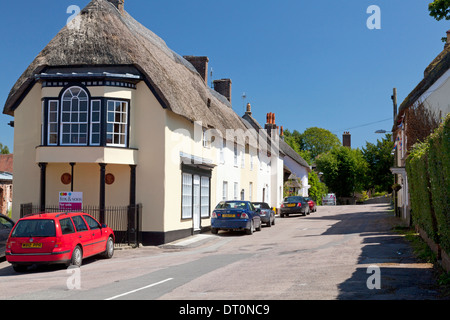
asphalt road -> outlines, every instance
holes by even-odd
[[[265,300],[348,300],[439,299],[431,264],[417,262],[403,237],[392,232],[390,228],[398,222],[388,210],[389,206],[379,205],[319,207],[317,212],[307,216],[294,216],[276,220],[276,225],[270,228],[266,227],[250,236],[231,232],[220,232],[218,236],[206,234],[160,247],[144,247],[139,249],[117,250],[112,260],[88,259],[80,269],[66,269],[54,266],[33,268],[26,273],[15,273],[10,265],[4,260],[0,260],[0,300],[8,299],[95,300]]]

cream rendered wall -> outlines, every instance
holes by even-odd
[[[165,144],[165,177],[166,175],[165,186],[166,191],[165,198],[165,218],[164,231],[183,230],[193,228],[193,223],[192,219],[182,219],[181,214],[181,197],[182,181],[181,160],[180,153],[206,159],[212,163],[216,163],[217,150],[214,145],[207,147],[203,147],[203,131],[200,123],[195,124],[185,118],[168,111],[166,112]],[[210,190],[211,198],[211,207],[214,207],[216,202],[215,187],[217,182],[216,169],[212,169],[212,173]],[[201,225],[203,227],[210,226],[210,217],[202,218]]]
[[[12,215],[13,219],[18,220],[20,216],[20,205],[26,203],[39,204],[40,169],[35,161],[36,155],[36,146],[40,146],[41,134],[41,115],[42,111],[41,94],[41,85],[36,83],[14,112],[14,182],[13,205]]]
[[[242,162],[242,158],[238,162],[241,168],[241,172],[239,194],[239,198],[241,190],[244,190],[244,196],[245,194],[244,200],[250,201],[250,182],[252,182],[253,189],[251,198],[253,202],[257,202],[257,193],[258,169],[257,165],[255,163],[255,159],[253,159],[253,170],[251,167],[251,158],[256,154],[256,150],[248,145],[243,151],[245,151],[240,153],[240,157],[245,157],[244,158],[244,167],[241,166]]]
[[[257,176],[258,174],[257,191],[257,201],[263,201],[271,205],[271,191],[272,187],[271,174],[272,174],[271,170],[271,166],[269,166],[271,159],[267,155],[267,151],[259,151],[258,164],[258,171]]]
[[[218,203],[223,200],[223,184],[225,180],[227,183],[227,188],[228,200],[234,200],[234,183],[238,183],[238,193],[240,193],[242,183],[241,182],[241,167],[240,169],[241,160],[238,154],[238,158],[237,165],[235,165],[234,154],[234,143],[227,142],[224,146],[222,145],[220,149],[218,149],[218,162],[217,160],[218,166],[216,169],[217,174],[217,178],[215,186],[216,192],[216,201],[211,203],[212,210]],[[238,195],[238,199],[240,199]]]
[[[164,231],[165,194],[166,192],[165,165],[166,158],[165,149],[165,131],[166,115],[167,111],[162,108],[160,104],[145,83],[141,82],[137,86],[132,103],[133,112],[131,113],[130,126],[130,148],[138,148],[138,163],[136,169],[136,202],[143,204],[142,219],[142,231],[156,232],[160,232]]]

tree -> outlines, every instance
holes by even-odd
[[[434,0],[434,2],[430,3],[428,8],[431,16],[437,20],[438,21],[443,20],[441,19],[450,20],[450,0]]]
[[[312,127],[305,130],[303,134],[301,134],[300,149],[302,150],[309,151],[312,159],[315,159],[319,154],[324,153],[329,151],[333,148],[341,145],[339,138],[328,130],[321,128],[316,127]]]
[[[313,161],[314,160],[310,151],[306,150],[302,150],[302,134],[301,134],[296,130],[294,130],[292,134],[289,130],[285,130],[284,133],[284,139],[286,143],[304,159],[307,163],[311,165]]]
[[[338,196],[341,197],[347,197],[352,196],[354,192],[359,192],[364,189],[367,167],[367,163],[364,159],[360,149],[351,149],[347,147],[339,146],[326,153],[321,154],[316,158],[316,162],[318,170],[323,173],[324,180],[328,188]]]
[[[318,175],[315,171],[311,171],[308,175],[308,182],[311,187],[309,189],[309,196],[318,204],[316,205],[321,205],[322,203],[322,197],[327,194],[328,190],[326,185],[324,183],[320,182]]]
[[[9,154],[10,152],[8,147],[7,146],[3,146],[3,145],[4,144],[0,143],[0,154]]]
[[[394,155],[391,154],[394,147],[394,142],[391,141],[392,135],[388,134],[375,144],[367,142],[366,147],[362,149],[363,158],[364,158],[368,165],[366,184],[366,189],[373,189],[377,192],[391,192],[394,181],[393,176],[390,170],[394,162]]]

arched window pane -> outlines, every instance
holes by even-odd
[[[61,129],[61,145],[87,145],[88,121],[88,96],[85,90],[79,87],[71,87],[65,91],[62,97],[62,102],[63,106],[62,110]]]

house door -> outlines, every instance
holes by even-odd
[[[201,195],[200,180],[200,176],[198,175],[194,175],[193,178],[193,226],[194,232],[196,231],[200,231],[201,227],[200,225],[201,223],[201,213],[200,209],[201,209],[200,205]]]

